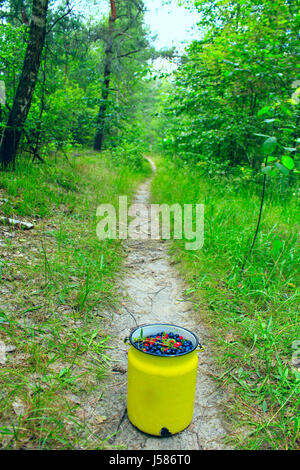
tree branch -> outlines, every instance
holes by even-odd
[[[117,55],[117,58],[127,57],[128,56],[139,52],[143,50],[144,49],[138,49],[136,50],[130,51],[126,53],[119,55]]]
[[[46,34],[48,34],[52,31],[56,24],[64,18],[71,13],[74,7],[74,6],[70,7],[69,7],[68,11],[60,17],[55,20],[51,26],[47,31]]]

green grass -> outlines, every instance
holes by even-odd
[[[2,197],[9,200],[0,206],[2,214],[33,221],[35,228],[29,231],[17,230],[11,227],[3,227],[1,262],[0,342],[15,349],[6,355],[8,361],[0,366],[0,446],[7,449],[33,448],[46,449],[102,448],[106,446],[105,439],[98,437],[99,423],[92,423],[84,418],[84,405],[93,394],[99,397],[109,361],[109,333],[102,328],[101,321],[107,314],[111,315],[118,306],[117,289],[119,268],[123,259],[122,246],[118,240],[99,241],[96,235],[96,208],[101,203],[112,203],[117,205],[119,195],[128,195],[129,201],[138,185],[150,172],[148,163],[137,172],[124,165],[115,166],[107,154],[98,155],[87,152],[71,160],[72,167],[64,160],[37,166],[21,161],[15,172],[1,173],[0,191]]]
[[[249,449],[293,449],[299,446],[298,435],[300,423],[299,406],[300,370],[295,367],[295,356],[300,354],[299,332],[299,293],[297,289],[299,269],[299,250],[297,244],[299,209],[297,198],[293,193],[282,195],[268,183],[261,225],[254,249],[242,275],[241,267],[251,244],[257,221],[260,201],[260,185],[241,179],[211,179],[204,176],[195,168],[178,167],[174,164],[160,161],[152,187],[154,203],[205,203],[205,222],[204,245],[201,250],[185,251],[184,240],[170,242],[170,252],[180,271],[189,284],[186,294],[194,303],[199,315],[199,321],[204,321],[212,330],[212,343],[208,346],[217,359],[221,373],[216,379],[232,396],[228,414],[233,430],[231,438],[236,448]]]

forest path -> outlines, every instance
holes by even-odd
[[[97,414],[103,417],[100,433],[101,437],[106,438],[112,436],[107,442],[114,447],[135,450],[145,449],[154,450],[176,450],[227,449],[223,439],[228,434],[224,422],[224,412],[223,403],[226,399],[225,395],[217,386],[211,377],[215,369],[213,360],[209,352],[209,334],[200,322],[199,312],[195,312],[192,304],[182,298],[186,287],[171,264],[167,251],[166,243],[161,240],[140,240],[128,239],[125,243],[127,258],[125,265],[126,273],[122,281],[121,294],[124,298],[121,311],[114,314],[113,318],[104,320],[104,327],[111,336],[111,344],[116,347],[108,352],[111,358],[111,372],[104,382],[101,399],[97,406]],[[131,425],[126,414],[127,373],[127,353],[129,348],[122,341],[136,325],[157,322],[170,323],[185,327],[196,333],[201,343],[207,345],[205,351],[198,353],[199,360],[193,422],[185,430],[171,437],[163,438],[146,435]],[[138,187],[134,203],[149,204],[151,183],[151,177]],[[156,170],[154,163],[149,159],[154,173]]]

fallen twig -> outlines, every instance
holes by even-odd
[[[26,230],[31,229],[35,226],[31,223],[22,221],[16,219],[12,219],[7,217],[1,216],[0,218],[0,222],[5,225],[10,225],[17,226]]]

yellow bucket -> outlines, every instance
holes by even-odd
[[[165,324],[141,325],[132,331],[129,338],[131,345],[128,355],[127,411],[130,422],[140,430],[148,434],[159,436],[169,436],[179,432],[186,428],[192,420],[193,415],[196,384],[198,359],[196,349],[199,343],[195,334],[184,328],[175,325]],[[193,347],[191,351],[176,355],[158,356],[152,353],[139,350],[134,343],[134,339],[144,336],[154,335],[161,331],[177,334],[192,342]]]

